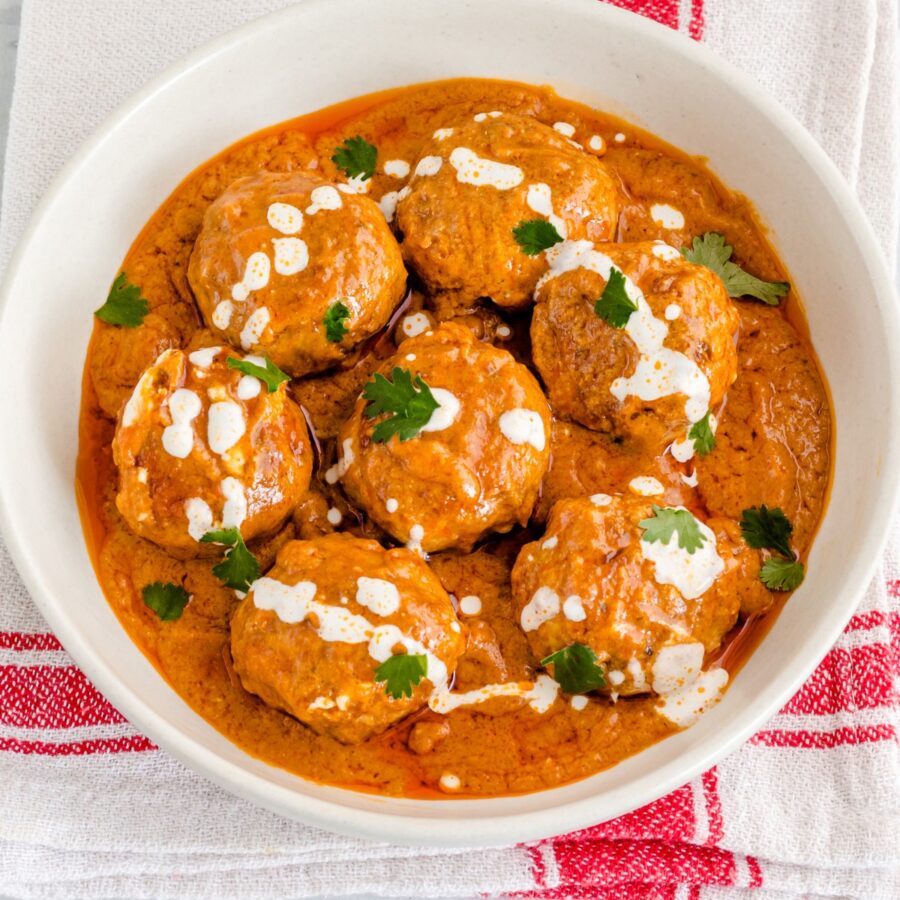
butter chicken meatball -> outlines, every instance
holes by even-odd
[[[227,358],[244,358],[221,347],[206,347],[193,351],[167,350],[145,371],[119,416],[112,452],[120,475],[116,505],[132,531],[182,558],[216,554],[222,547],[198,542],[209,530],[238,527],[245,541],[278,529],[307,491],[313,460],[305,420],[299,408],[287,397],[284,382],[271,392],[261,380],[227,366]],[[247,361],[264,364],[260,357],[247,357]]]
[[[592,429],[642,441],[649,452],[659,452],[671,441],[677,441],[675,456],[683,461],[692,455],[691,426],[719,407],[737,372],[735,340],[740,318],[720,279],[710,269],[686,261],[676,249],[659,242],[595,247],[583,242],[550,251],[551,269],[538,290],[531,330],[533,358],[543,379],[555,412]]]
[[[397,225],[403,234],[403,253],[430,292],[459,310],[470,306],[481,297],[488,297],[501,307],[521,307],[530,303],[536,282],[547,267],[543,252],[527,256],[512,232],[524,222],[549,219],[563,238],[602,241],[614,239],[618,197],[612,178],[598,159],[582,151],[564,136],[531,118],[493,112],[475,115],[475,121],[440,130],[424,148],[397,208]]]
[[[312,541],[291,541],[280,550],[274,567],[255,583],[237,609],[231,623],[231,644],[234,666],[245,688],[272,706],[285,710],[317,732],[350,744],[362,742],[424,706],[433,690],[446,689],[466,644],[449,596],[420,556],[404,548],[385,550],[377,542],[334,533]],[[394,659],[414,655],[415,660]]]
[[[538,660],[576,643],[592,649],[606,673],[606,689],[620,694],[666,693],[698,673],[706,654],[716,650],[737,619],[740,607],[761,608],[768,593],[759,580],[759,551],[750,550],[740,539],[739,530],[731,520],[703,521],[685,509],[654,506],[650,499],[602,495],[561,501],[554,506],[543,538],[522,548],[512,572],[513,599],[518,619]]]
[[[447,322],[436,329],[404,341],[366,389],[338,437],[343,455],[325,479],[342,478],[346,492],[375,522],[399,540],[430,552],[452,547],[468,549],[487,531],[505,531],[529,519],[549,457],[550,413],[541,389],[530,372],[507,352],[480,341],[466,327]],[[391,436],[405,421],[411,427]],[[384,403],[373,405],[372,396],[384,398]]]
[[[355,346],[384,327],[404,293],[406,277],[400,250],[377,204],[367,197],[342,192],[336,187],[306,173],[275,174],[265,173],[237,180],[208,209],[190,261],[189,280],[207,326],[233,346],[262,353],[294,377],[327,369],[342,361]]]

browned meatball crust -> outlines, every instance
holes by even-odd
[[[681,663],[692,664],[696,675],[706,653],[716,650],[737,619],[741,602],[761,604],[760,593],[768,595],[758,578],[759,554],[742,543],[733,522],[695,519],[704,539],[703,547],[690,553],[680,547],[677,533],[667,543],[646,541],[640,522],[654,516],[651,499],[601,495],[560,501],[553,507],[544,537],[523,547],[512,571],[513,599],[520,623],[538,660],[576,642],[591,648],[607,671],[607,689],[627,695],[668,686]]]
[[[339,436],[343,455],[331,477],[339,475],[350,498],[365,509],[372,519],[394,537],[431,551],[454,547],[468,549],[487,531],[505,531],[528,520],[549,458],[550,412],[536,379],[507,352],[480,341],[466,327],[449,322],[402,343],[396,354],[378,369],[387,377],[396,366],[424,379],[440,404],[423,430],[412,439],[375,442],[372,431],[384,417],[368,418],[365,413],[367,401],[361,397]]]
[[[313,461],[305,421],[299,408],[288,398],[283,383],[272,393],[258,379],[227,367],[227,357],[243,357],[222,347],[206,347],[193,351],[167,350],[144,372],[120,414],[113,443],[113,455],[120,475],[116,505],[132,531],[182,558],[218,553],[214,546],[198,543],[205,533],[216,528],[239,528],[245,541],[273,531],[281,525],[306,493]]]
[[[397,225],[403,236],[403,253],[432,295],[463,310],[484,296],[503,307],[520,307],[530,304],[535,284],[547,267],[543,254],[528,256],[516,242],[512,231],[524,221],[550,217],[569,239],[612,240],[615,231],[617,196],[615,185],[602,163],[547,126],[529,118],[509,114],[488,113],[436,133],[436,137],[423,148],[407,190],[397,206]]]
[[[376,203],[367,197],[346,192],[307,173],[277,174],[263,173],[236,181],[209,208],[191,258],[188,278],[207,326],[232,346],[263,353],[293,377],[324,370],[341,362],[356,345],[381,329],[404,294],[406,276],[400,250]]]
[[[665,244],[649,242],[629,245],[575,246],[565,248],[538,289],[531,329],[533,355],[555,413],[593,429],[643,442],[649,452],[661,452],[669,441],[684,439],[691,425],[710,410],[717,410],[735,377],[737,362],[734,342],[739,316],[720,279],[710,269],[689,262]],[[603,295],[613,268],[626,275],[628,298],[638,305],[621,328],[609,323],[595,311],[595,304]]]
[[[384,550],[377,542],[334,533],[311,541],[291,541],[279,552],[275,566],[256,583],[237,609],[231,623],[231,647],[235,668],[245,688],[270,705],[286,711],[316,731],[350,744],[364,741],[423,706],[433,690],[446,688],[466,644],[449,596],[421,557],[406,549]],[[390,656],[404,654],[426,656],[426,674],[405,696],[390,696],[385,682],[377,680],[376,671]]]

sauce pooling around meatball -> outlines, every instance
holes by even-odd
[[[747,200],[725,189],[701,164],[626,123],[526,85],[463,79],[362,98],[249,136],[204,165],[179,185],[133,244],[97,321],[86,365],[78,478],[87,536],[103,588],[126,630],[191,707],[250,754],[311,780],[372,792],[416,797],[489,796],[540,790],[591,775],[690,725],[719,699],[799,579],[824,505],[830,473],[831,411],[797,299]]]

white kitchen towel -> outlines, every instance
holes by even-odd
[[[413,897],[516,893],[528,896],[621,898],[838,896],[897,898],[900,892],[900,529],[880,572],[844,635],[800,693],[753,739],[714,770],[644,809],[586,832],[532,845],[485,851],[419,851],[347,839],[289,822],[224,793],[153,747],[95,691],[48,630],[0,547],[0,890],[21,898],[292,898],[363,893]],[[897,246],[898,195],[897,10],[893,0],[615,0],[622,5],[704,41],[781,99],[817,137],[858,192],[893,265]],[[81,141],[126,97],[181,54],[223,31],[285,4],[284,0],[25,0],[0,218],[0,268],[6,262],[40,195]]]

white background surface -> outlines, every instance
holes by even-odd
[[[2,177],[3,163],[2,153],[5,148],[9,117],[9,109],[13,87],[16,46],[20,13],[20,0],[0,0],[0,177]],[[900,271],[898,271],[897,282],[900,287]],[[0,891],[4,888],[0,884]]]

